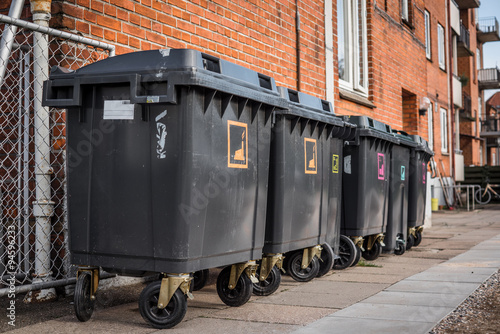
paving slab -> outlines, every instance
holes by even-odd
[[[445,282],[468,283],[481,283],[490,277],[492,273],[483,274],[475,273],[467,273],[445,272],[430,272],[426,271],[409,277],[408,276],[407,280],[416,281],[428,281]]]
[[[463,266],[459,264],[453,263],[445,263],[429,268],[426,272],[447,273],[472,274],[490,275],[497,271],[495,268],[484,267],[468,266]]]
[[[248,303],[240,307],[234,308],[229,308],[217,312],[211,315],[211,318],[216,318],[236,320],[247,321],[256,321],[266,323],[271,323],[295,325],[306,325],[312,322],[320,319],[334,312],[331,308],[291,306],[287,305]]]
[[[329,281],[350,282],[375,283],[388,283],[390,284],[395,283],[408,276],[406,273],[400,274],[399,275],[395,274],[373,274],[361,275],[358,273],[351,273],[348,272],[344,273],[336,273],[327,277],[321,279]]]
[[[265,298],[257,300],[256,303],[261,303],[283,305],[306,306],[313,307],[332,308],[336,309],[346,307],[362,300],[386,288],[389,284],[367,283],[324,281],[320,287],[302,288],[286,291],[279,294],[274,294]],[[314,283],[321,284],[319,280]]]
[[[431,305],[429,306],[448,307],[454,307],[459,304],[469,296],[468,294],[447,294],[443,296],[445,298],[436,298],[436,294],[432,293],[426,293],[418,291],[407,292],[389,291],[382,291],[375,295],[364,300],[360,303],[382,304],[403,305],[424,306]]]
[[[474,283],[441,282],[427,281],[414,281],[406,279],[393,285],[386,290],[389,291],[397,291],[406,292],[419,291],[428,293],[443,294],[471,294],[478,286],[478,284]]]
[[[436,306],[397,305],[391,304],[378,304],[366,303],[358,303],[342,310],[338,311],[328,318],[337,317],[345,317],[369,319],[376,321],[396,320],[397,321],[424,322],[437,322],[444,317],[454,309],[454,307]]]
[[[183,321],[173,329],[169,329],[153,332],[156,334],[207,334],[244,333],[289,333],[301,327],[297,325],[278,324],[235,320],[204,318],[198,318],[190,321]]]
[[[371,319],[365,319],[341,317],[328,317],[293,332],[295,334],[307,334],[330,333],[357,333],[370,334],[393,333],[426,333],[436,325],[432,322],[414,322],[395,320],[374,321]]]
[[[44,334],[88,333],[92,333],[103,334],[112,332],[129,333],[152,333],[158,330],[147,325],[139,314],[137,307],[137,303],[130,303],[107,309],[96,311],[88,322],[81,322],[77,320],[76,315],[68,316],[52,320],[29,326],[29,332]],[[28,332],[26,327],[7,332],[10,334],[23,334]]]

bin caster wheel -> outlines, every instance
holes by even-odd
[[[168,304],[164,309],[159,309],[157,305],[160,293],[161,281],[154,281],[144,288],[140,295],[139,302],[139,311],[144,320],[149,323],[155,328],[160,329],[166,329],[171,328],[180,323],[186,314],[187,308],[187,304],[186,297],[183,292],[179,289],[176,290]]]
[[[356,258],[356,246],[352,240],[348,237],[341,234],[339,244],[339,258],[334,261],[333,269],[338,270],[342,270],[352,266]]]
[[[422,238],[422,233],[417,231],[416,230],[416,235],[413,246],[419,246],[420,242],[421,244]]]
[[[362,251],[361,248],[356,245],[355,247],[356,251],[356,255],[354,260],[351,266],[353,267],[357,265],[359,262],[361,258]]]
[[[322,245],[322,248],[321,257],[319,260],[320,268],[318,273],[317,276],[318,277],[324,276],[326,274],[332,269],[334,260],[334,255],[333,250],[329,244],[326,243]]]
[[[223,303],[229,306],[236,307],[241,306],[248,302],[252,294],[253,290],[253,284],[250,279],[246,273],[242,273],[234,289],[229,289],[229,282],[231,270],[231,265],[222,270],[218,276],[216,286],[217,284],[217,292],[220,298]]]
[[[302,263],[303,251],[301,250],[293,253],[290,257],[289,262],[289,266],[288,271],[290,275],[295,281],[302,282],[306,282],[311,281],[315,277],[316,277],[319,271],[320,267],[318,258],[315,256],[312,260],[308,267],[302,270]]]
[[[276,291],[279,287],[281,280],[281,273],[279,269],[274,265],[267,278],[263,281],[259,281],[258,283],[253,283],[253,294],[260,296],[266,296],[270,295]],[[260,265],[256,276],[259,277],[260,271]]]
[[[406,248],[404,242],[400,240],[397,240],[396,242],[396,246],[394,250],[394,254],[397,255],[403,255],[405,252]]]
[[[409,250],[414,246],[415,240],[414,236],[412,234],[408,234],[406,246],[406,250]]]
[[[201,290],[206,284],[208,280],[209,276],[209,272],[208,268],[203,270],[197,271],[193,273],[192,290],[195,291]]]
[[[79,321],[84,322],[88,321],[91,317],[93,313],[95,305],[95,300],[92,300],[91,295],[91,274],[88,272],[81,272],[78,277],[74,292],[74,307],[75,313]]]
[[[375,242],[370,250],[366,250],[363,252],[362,253],[363,258],[367,260],[372,261],[378,258],[382,252],[382,247],[379,242]]]

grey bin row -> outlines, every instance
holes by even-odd
[[[144,289],[139,300],[139,310],[144,319],[157,328],[170,328],[182,321],[192,291],[202,288],[210,268],[223,267],[217,279],[217,291],[222,301],[231,307],[245,304],[253,293],[266,296],[277,290],[281,279],[280,268],[298,281],[307,281],[327,273],[331,268],[342,269],[354,264],[360,253],[373,258],[387,231],[386,245],[393,250],[397,248],[392,239],[405,239],[410,225],[416,232],[423,223],[425,188],[413,174],[423,171],[431,154],[420,136],[406,142],[391,132],[390,127],[366,117],[337,117],[330,102],[290,89],[276,86],[274,79],[244,67],[195,50],[172,49],[138,52],[109,58],[73,71],[55,66],[44,84],[43,105],[67,109],[68,204],[71,262],[79,266],[74,305],[78,320],[87,321],[92,315],[100,268],[123,275],[142,276],[158,273],[159,278]],[[403,195],[397,193],[401,187],[389,183],[400,159],[408,171]],[[405,207],[402,211],[392,210],[402,195]]]

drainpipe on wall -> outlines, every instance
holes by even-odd
[[[298,0],[296,0],[295,5],[296,3],[296,61],[297,83],[297,91],[301,91],[301,61],[300,42],[300,33],[301,29],[300,26],[300,22],[299,5]]]
[[[0,86],[2,85],[5,74],[6,69],[8,60],[11,54],[12,45],[14,41],[15,36],[17,32],[17,26],[5,24],[5,25],[0,43]],[[24,4],[24,0],[12,0],[8,16],[14,18],[19,19],[21,15]]]
[[[52,230],[51,219],[54,213],[54,204],[51,200],[51,178],[52,170],[50,162],[51,145],[50,140],[50,122],[49,108],[41,105],[42,100],[43,82],[48,79],[49,63],[48,65],[49,54],[48,35],[35,32],[33,53],[34,63],[33,67],[34,73],[34,104],[35,126],[35,165],[36,199],[33,203],[33,214],[36,218],[35,243],[35,271],[33,283],[41,283],[53,280],[51,270],[51,234]],[[31,0],[31,10],[34,23],[48,28],[51,15],[51,0]],[[55,288],[49,288],[30,293],[26,297],[26,302],[43,301],[56,298]]]
[[[333,9],[332,0],[325,0],[325,5],[324,9],[325,13],[325,66],[326,83],[325,81],[326,89],[326,100],[331,102],[334,108],[334,64],[333,41],[333,34],[332,11]]]
[[[455,152],[456,136],[457,130],[455,127],[455,112],[453,96],[453,71],[452,67],[453,55],[452,39],[451,26],[451,0],[446,1],[446,14],[447,30],[446,28],[447,37],[448,59],[449,66],[447,67],[448,73],[448,77],[449,105],[451,125],[450,127],[451,131],[450,135],[451,139],[450,144],[450,178],[455,179]]]

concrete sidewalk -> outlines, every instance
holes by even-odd
[[[246,333],[274,332],[279,333],[353,333],[361,331],[368,333],[426,333],[445,316],[452,311],[484,281],[500,267],[500,205],[490,205],[485,209],[472,212],[433,213],[433,228],[424,231],[424,237],[420,246],[408,251],[402,256],[384,255],[367,266],[358,266],[342,271],[333,271],[323,277],[307,283],[298,283],[285,276],[277,292],[267,297],[253,297],[246,305],[232,309],[219,300],[215,287],[216,271],[211,274],[210,284],[194,294],[196,300],[188,301],[188,310],[184,321],[172,329],[160,331],[148,326],[140,316],[136,302],[95,311],[90,322],[81,323],[72,315],[13,330],[11,334],[28,332],[47,333],[106,333],[110,332],[129,333]],[[19,313],[18,317],[31,316]]]

